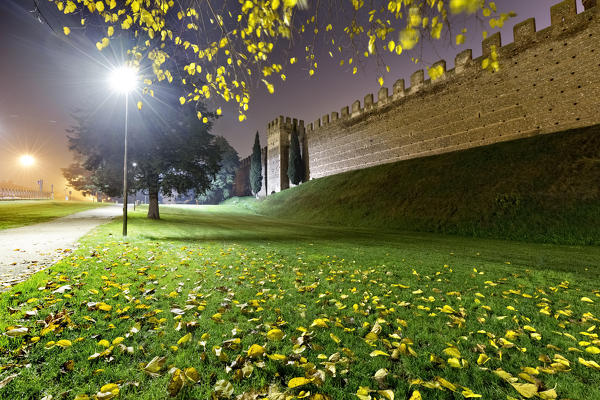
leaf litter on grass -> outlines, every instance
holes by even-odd
[[[256,247],[160,243],[144,240],[133,243],[105,242],[89,255],[84,248],[37,278],[38,287],[25,284],[2,295],[2,304],[9,306],[1,344],[0,392],[35,399],[45,396],[72,399],[154,398],[273,399],[326,399],[465,398],[540,399],[575,398],[592,382],[600,381],[599,290],[567,281],[535,278],[535,271],[466,269],[445,265],[424,267],[419,271],[407,265],[364,265],[360,258],[349,260],[321,254],[308,246],[291,253]]]

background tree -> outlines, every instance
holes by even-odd
[[[357,74],[364,63],[374,59],[380,68],[379,84],[383,85],[383,71],[389,70],[390,57],[407,56],[414,60],[422,59],[417,44],[426,40],[446,38],[460,46],[465,41],[467,18],[489,23],[490,28],[500,28],[514,13],[498,11],[496,2],[488,0],[391,0],[387,1],[341,0],[320,1],[316,0],[221,0],[127,0],[52,0],[46,1],[34,0],[37,16],[51,25],[55,21],[53,29],[67,36],[91,27],[98,51],[104,50],[123,36],[136,38],[124,46],[133,64],[152,64],[151,73],[144,77],[144,92],[150,94],[155,84],[166,81],[184,85],[185,89],[180,102],[204,102],[211,97],[237,102],[240,122],[246,118],[252,84],[260,79],[270,93],[274,91],[274,78],[286,79],[286,69],[300,59],[304,61],[307,73],[312,76],[316,73],[320,54],[335,58],[341,67]],[[481,62],[483,68],[498,69],[498,64],[493,53]],[[432,80],[442,74],[438,68],[428,70]],[[198,116],[202,121],[206,117],[198,112]]]
[[[214,143],[218,149],[221,156],[220,167],[219,171],[204,194],[197,195],[197,198],[201,204],[218,204],[232,196],[235,176],[240,164],[239,156],[237,152],[228,142],[223,136],[216,136]]]
[[[214,144],[214,136],[209,133],[211,124],[198,121],[188,107],[169,108],[161,104],[160,116],[152,111],[152,107],[145,108],[137,115],[131,115],[128,151],[131,162],[136,164],[135,168],[128,167],[130,175],[128,179],[131,192],[140,191],[148,192],[149,199],[148,218],[155,219],[160,218],[158,202],[159,192],[164,195],[183,194],[192,190],[202,194],[209,186],[219,169],[220,155],[218,147]],[[103,113],[99,112],[94,116],[76,116],[76,125],[68,131],[69,148],[83,161],[82,166],[91,173],[93,181],[105,193],[110,196],[122,195],[123,143],[123,131],[121,123],[115,124],[114,119],[104,117]]]
[[[295,129],[292,132],[289,150],[288,167],[287,175],[289,179],[294,185],[298,185],[300,183],[304,180],[305,171],[304,167],[304,163],[302,159],[298,135]]]
[[[250,180],[251,190],[254,195],[258,194],[262,188],[262,153],[258,131],[257,130],[251,158],[250,173]]]
[[[85,195],[96,195],[100,192],[99,188],[93,180],[92,173],[83,167],[80,161],[76,161],[65,168],[61,168],[62,173],[67,181],[69,186]]]

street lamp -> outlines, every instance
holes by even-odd
[[[31,165],[35,164],[35,158],[32,156],[28,154],[23,154],[19,159],[20,162],[23,166],[28,167],[33,166]]]
[[[128,122],[128,97],[130,92],[136,88],[138,78],[136,69],[130,66],[122,66],[112,71],[110,78],[110,83],[113,90],[117,92],[125,95],[125,121],[124,144],[124,163],[123,200],[123,236],[127,236],[127,203],[128,199],[127,188],[127,144]]]

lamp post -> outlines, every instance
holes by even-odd
[[[135,68],[128,66],[123,66],[112,71],[110,82],[114,91],[125,94],[125,119],[124,142],[124,161],[123,172],[124,176],[123,183],[123,236],[127,236],[127,204],[128,200],[127,183],[127,146],[128,124],[128,100],[129,92],[136,88],[137,80],[137,74]]]

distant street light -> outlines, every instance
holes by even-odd
[[[20,164],[26,167],[29,167],[35,164],[35,158],[32,156],[28,154],[24,154],[26,155],[22,155],[19,159]]]
[[[110,78],[110,83],[113,90],[119,93],[125,94],[125,121],[124,144],[124,163],[123,202],[123,236],[127,236],[127,203],[128,199],[127,188],[127,144],[128,122],[128,97],[130,92],[136,88],[138,79],[136,69],[129,66],[122,66],[112,71]]]

